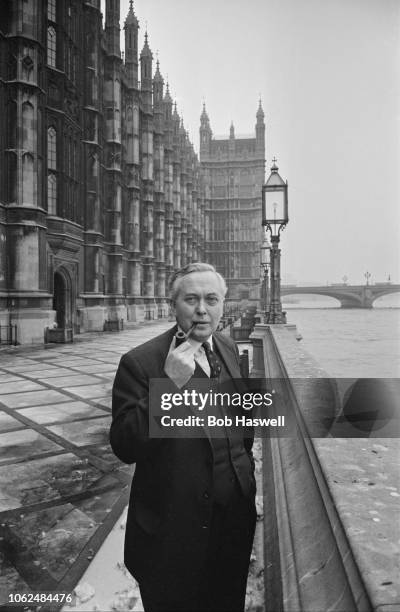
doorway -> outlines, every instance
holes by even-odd
[[[57,270],[54,275],[53,311],[54,309],[56,312],[56,318],[57,328],[64,329],[72,326],[72,304],[71,285],[69,277],[60,270]]]

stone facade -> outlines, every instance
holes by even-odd
[[[158,60],[155,66],[146,31],[141,53],[138,48],[139,23],[132,2],[123,26],[125,53],[120,52],[120,0],[106,0],[104,25],[99,0],[2,0],[0,30],[0,182],[0,344],[6,335],[3,326],[16,325],[18,344],[42,343],[48,327],[66,331],[61,336],[119,326],[121,320],[134,322],[168,316],[166,293],[171,271],[192,261],[209,260],[228,278],[230,298],[255,297],[259,266],[260,196],[264,173],[264,115],[260,106],[257,114],[256,139],[235,138],[233,126],[228,140],[213,139],[206,111],[201,116],[201,164],[162,77]]]
[[[138,53],[138,23],[132,2],[124,25],[125,55],[120,52],[120,0],[107,0],[104,28],[99,0],[3,0],[0,29],[0,252],[0,325],[17,324],[19,343],[43,342],[45,328],[56,324],[75,333],[103,329],[105,321],[152,319],[167,316],[166,286],[171,270],[193,260],[204,258],[204,200],[201,187],[199,162],[157,65],[153,76],[153,57],[146,32],[144,48]]]
[[[201,117],[200,138],[200,160],[205,189],[205,259],[215,265],[218,271],[227,279],[230,299],[258,299],[260,283],[260,245],[262,237],[261,222],[261,194],[265,171],[265,132],[264,113],[260,102],[256,116],[255,137],[235,137],[234,125],[231,124],[229,138],[213,138],[208,115],[204,106]]]

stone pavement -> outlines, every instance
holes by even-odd
[[[125,352],[171,327],[172,322],[162,321],[115,333],[89,334],[77,338],[77,343],[43,348],[8,349],[0,353],[0,609],[6,608],[12,594],[42,592],[67,593],[71,592],[121,514],[127,502],[132,468],[121,463],[113,455],[108,443],[111,407],[111,386],[120,357]]]

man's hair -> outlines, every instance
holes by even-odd
[[[193,262],[195,263],[190,263],[185,266],[177,271],[173,273],[169,281],[169,297],[171,301],[175,301],[177,295],[179,291],[179,287],[181,279],[190,274],[194,272],[213,272],[216,276],[219,279],[223,296],[225,296],[227,291],[226,283],[224,279],[221,274],[216,271],[215,267],[210,264],[201,262]]]

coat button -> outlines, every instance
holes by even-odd
[[[204,524],[202,525],[202,529],[207,529],[208,527],[208,525]]]
[[[208,500],[210,496],[208,492],[204,492],[203,496],[204,498],[204,499]]]

